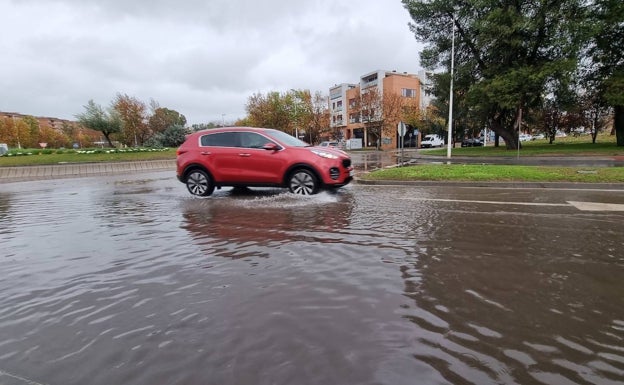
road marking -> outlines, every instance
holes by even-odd
[[[593,202],[588,202],[568,201],[569,204],[582,211],[620,211],[624,212],[624,204],[603,203]]]
[[[403,197],[399,199],[408,200],[436,201],[445,202],[472,203],[487,204],[513,205],[530,206],[547,206],[564,207],[568,207],[571,205],[568,203],[549,203],[527,202],[516,202],[494,201],[468,200],[447,199],[435,198],[429,198],[407,197]]]
[[[46,385],[35,381],[33,381],[21,376],[7,372],[1,369],[0,370],[0,377],[5,376],[9,377],[13,379],[21,381],[29,385]]]
[[[446,199],[438,198],[400,197],[402,200],[425,201],[453,202],[462,203],[490,204],[499,205],[533,206],[562,207],[569,207],[571,206],[581,211],[611,211],[624,212],[624,204],[605,203],[593,202],[568,201],[565,203],[551,203],[529,202],[515,202],[493,201],[471,200]]]

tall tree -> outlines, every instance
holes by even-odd
[[[123,126],[121,135],[122,141],[126,144],[131,144],[135,146],[143,145],[144,141],[150,136],[149,128],[147,124],[147,106],[135,97],[131,97],[125,94],[118,93],[113,101],[113,105],[115,109],[119,114],[123,122]]]
[[[123,122],[118,112],[112,107],[105,111],[100,105],[96,104],[93,100],[89,100],[87,105],[83,106],[85,110],[83,113],[75,115],[76,117],[81,124],[85,127],[102,133],[107,141],[110,147],[114,147],[110,135],[121,132]]]
[[[421,56],[421,65],[431,70],[450,65],[452,25],[455,31],[455,80],[466,89],[457,88],[457,92],[464,92],[475,113],[483,117],[497,134],[504,138],[508,148],[516,148],[518,143],[517,123],[530,107],[538,105],[548,83],[554,79],[573,76],[583,36],[578,20],[585,20],[581,0],[522,1],[514,0],[401,0],[413,19],[410,28],[418,40],[427,44]]]
[[[594,0],[590,7],[592,17],[593,37],[590,42],[588,51],[591,59],[589,63],[590,77],[598,83],[598,94],[603,103],[612,107],[614,115],[614,128],[616,135],[617,146],[624,146],[624,3],[620,0]]]
[[[260,93],[254,94],[248,98],[246,109],[248,116],[244,121],[246,125],[274,128],[288,133],[294,136],[301,132],[306,132],[306,140],[310,140],[308,134],[310,129],[314,131],[313,118],[314,110],[312,98],[309,90],[293,90],[284,93],[276,92],[277,91],[269,92],[265,95]]]
[[[383,124],[383,118],[382,95],[377,87],[371,87],[361,91],[357,98],[358,99],[354,105],[358,107],[358,112],[365,127],[368,141],[373,140],[377,149],[380,149],[381,143]]]
[[[187,121],[185,116],[174,110],[162,107],[158,107],[153,101],[152,104],[153,112],[149,119],[149,126],[153,133],[162,133],[168,128],[172,126],[186,126]]]
[[[311,101],[311,119],[308,125],[311,137],[310,144],[318,143],[323,135],[332,134],[330,131],[330,117],[328,105],[328,98],[319,91],[317,91]]]

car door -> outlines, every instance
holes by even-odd
[[[208,133],[200,138],[200,148],[201,162],[212,174],[216,182],[229,183],[238,181],[241,177],[240,166],[240,142],[238,132],[218,132],[216,133]]]
[[[268,137],[255,132],[240,132],[240,138],[241,146],[240,150],[241,171],[243,175],[242,179],[250,184],[280,184],[285,168],[286,162],[284,150],[275,151],[265,149],[264,146],[270,143],[278,145]]]

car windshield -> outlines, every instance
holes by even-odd
[[[274,138],[281,143],[288,146],[299,147],[307,147],[311,145],[298,139],[284,132],[277,130],[271,129],[267,129],[265,132],[269,135]]]

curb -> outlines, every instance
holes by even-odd
[[[0,167],[0,179],[2,183],[53,179],[86,177],[91,177],[129,173],[169,170],[175,173],[176,165],[176,160],[157,160],[153,161],[111,162],[85,163],[32,166]]]

